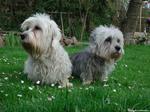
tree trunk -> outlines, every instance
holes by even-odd
[[[121,26],[121,30],[122,30],[124,34],[131,32],[135,32],[136,30],[137,25],[139,17],[140,8],[142,4],[142,0],[130,0],[129,6],[126,16],[127,14],[127,18],[123,22]]]

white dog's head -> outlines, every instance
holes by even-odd
[[[39,55],[39,56],[44,53],[48,52],[52,47],[57,47],[57,45],[59,42],[61,38],[61,35],[60,30],[57,25],[53,20],[51,20],[49,16],[45,14],[36,14],[31,17],[27,18],[22,24],[21,27],[23,31],[21,34],[21,41],[24,48],[27,52],[33,56],[35,55]]]
[[[121,58],[121,57],[124,53],[124,48],[123,50],[124,42],[123,35],[121,31],[113,26],[108,27],[106,26],[100,26],[96,28],[91,34],[90,43],[90,47],[92,48],[92,52],[99,56],[108,60],[110,60],[114,59],[115,61]]]

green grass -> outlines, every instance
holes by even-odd
[[[109,86],[104,87],[98,82],[95,83],[89,86],[82,86],[80,81],[76,79],[71,80],[75,86],[72,88],[65,88],[61,89],[56,86],[54,87],[49,86],[45,85],[36,85],[30,82],[22,72],[23,70],[23,66],[24,62],[27,57],[27,55],[22,48],[17,47],[13,47],[7,46],[9,47],[0,48],[0,112],[126,112],[130,109],[137,110],[150,110],[150,46],[139,45],[141,46],[125,46],[125,54],[122,60],[118,62],[115,70],[110,77],[108,83]],[[72,54],[79,51],[86,46],[81,46],[69,47],[66,48],[69,53]],[[31,91],[30,88],[34,88]]]

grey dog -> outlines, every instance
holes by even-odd
[[[95,80],[106,81],[108,80],[108,74],[109,74],[113,71],[115,62],[121,58],[124,53],[123,47],[124,43],[123,35],[121,31],[113,26],[108,27],[106,26],[98,26],[91,34],[91,39],[89,43],[89,46],[83,51],[72,56],[71,59],[73,66],[72,70],[73,76],[75,76],[80,77],[83,82],[84,86],[85,84],[89,84]]]

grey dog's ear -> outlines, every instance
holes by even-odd
[[[94,31],[90,34],[90,37],[89,42],[91,43],[95,43],[96,41],[96,35]]]
[[[89,41],[90,47],[92,51],[90,52],[95,53],[96,51],[97,45],[96,40],[96,36],[95,32],[92,32],[90,36]]]

